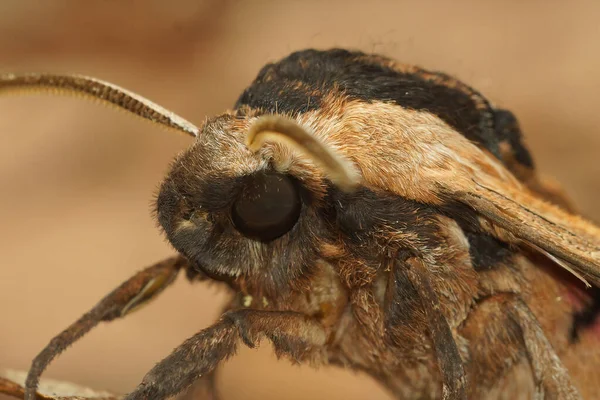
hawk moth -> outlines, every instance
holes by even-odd
[[[26,382],[25,398],[33,400],[40,375],[53,358],[99,323],[120,318],[163,292],[183,269],[190,281],[213,279],[226,283],[233,297],[217,322],[190,338],[156,365],[125,399],[166,399],[197,383],[212,400],[218,397],[214,381],[218,365],[234,354],[239,344],[255,347],[262,338],[271,341],[277,354],[298,363],[331,364],[366,372],[401,399],[591,398],[599,385],[594,376],[600,361],[596,321],[600,303],[600,229],[578,216],[561,189],[538,176],[513,113],[493,106],[482,94],[451,76],[396,62],[386,57],[339,49],[325,51],[304,50],[265,66],[228,112],[207,120],[200,128],[136,94],[97,79],[73,75],[1,74],[0,91],[35,89],[81,94],[116,106],[155,123],[194,136],[193,145],[175,159],[156,198],[156,218],[178,255],[142,270],[106,296],[94,307],[53,339],[34,360]]]

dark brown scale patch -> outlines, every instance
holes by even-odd
[[[464,233],[469,243],[469,254],[473,268],[477,271],[491,270],[509,261],[515,254],[515,250],[511,248],[508,244],[493,237],[484,231],[479,222],[476,212],[469,207],[463,204],[454,202],[449,202],[448,204],[440,208],[440,212],[448,217],[453,218],[458,224]]]
[[[322,108],[325,95],[341,90],[347,98],[368,102],[379,101],[392,103],[410,109],[431,112],[456,129],[466,137],[502,160],[499,143],[510,135],[509,143],[519,152],[518,157],[527,165],[531,165],[529,154],[520,141],[520,137],[511,130],[503,129],[507,126],[504,122],[500,130],[495,124],[496,111],[480,93],[446,74],[413,68],[408,72],[394,69],[391,60],[381,56],[370,56],[361,52],[333,49],[328,51],[308,50],[296,52],[276,63],[269,64],[263,67],[255,81],[245,90],[236,103],[236,108],[247,106],[271,113],[286,113],[292,115]]]
[[[508,244],[504,243],[489,235],[467,231],[465,234],[469,242],[469,252],[473,268],[477,271],[488,270],[492,269],[499,265],[506,263],[515,253],[510,249]]]
[[[534,164],[531,155],[523,143],[521,130],[518,122],[513,113],[507,110],[499,109],[494,110],[495,127],[495,131],[499,141],[508,143],[516,161],[528,167],[533,168]]]

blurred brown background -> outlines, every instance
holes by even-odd
[[[600,2],[506,1],[496,3],[473,1],[208,1],[35,1],[3,0],[0,4],[0,72],[17,71],[75,72],[95,76],[134,90],[197,123],[229,107],[263,64],[301,48],[342,46],[383,53],[403,61],[453,73],[485,93],[493,102],[512,109],[519,117],[540,170],[562,182],[588,216],[600,221],[599,195],[600,102]],[[172,157],[190,143],[189,138],[171,134],[117,112],[75,99],[43,96],[10,96],[0,98],[0,366],[26,370],[35,354],[54,336],[114,287],[141,268],[172,253],[150,217],[152,197]],[[123,321],[99,327],[57,360],[45,375],[119,393],[132,389],[153,364],[169,353],[171,349],[216,318],[224,297],[213,287],[188,285],[182,280],[157,301]],[[314,370],[275,360],[266,342],[259,351],[242,350],[239,356],[228,362],[219,380],[224,399],[387,399],[388,395],[366,377],[335,369]]]

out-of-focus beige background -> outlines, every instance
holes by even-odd
[[[600,2],[505,1],[501,2],[459,1],[209,1],[66,1],[3,0],[0,4],[0,72],[17,71],[75,72],[95,76],[134,90],[197,123],[230,106],[263,64],[301,48],[342,46],[383,53],[397,59],[453,73],[485,93],[494,102],[517,112],[540,170],[560,180],[589,217],[600,219],[596,200],[600,197],[600,111]],[[0,367],[27,369],[32,358],[51,338],[122,281],[141,268],[172,253],[150,217],[151,200],[171,158],[191,142],[187,137],[171,134],[117,112],[75,99],[43,96],[0,96]],[[117,392],[132,390],[150,367],[186,338],[216,319],[224,298],[215,287],[188,284],[181,280],[154,303],[122,321],[99,327],[56,360],[45,375]],[[335,369],[314,370],[275,360],[266,342],[259,351],[241,350],[240,355],[227,363],[219,380],[224,399],[389,399],[388,395],[367,377]]]

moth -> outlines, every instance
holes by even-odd
[[[121,318],[162,293],[182,270],[190,281],[215,280],[225,283],[233,295],[217,322],[188,339],[154,367],[125,400],[165,400],[197,383],[210,399],[217,399],[215,376],[218,366],[242,345],[255,347],[262,338],[271,342],[277,354],[298,363],[340,366],[369,374],[399,399],[596,399],[600,384],[596,376],[600,366],[600,228],[580,217],[559,187],[537,175],[514,114],[491,104],[483,95],[453,77],[362,52],[334,49],[299,51],[264,67],[230,110],[197,126],[132,92],[93,78],[71,75],[1,74],[0,91],[31,89],[81,94],[116,106],[154,123],[189,134],[194,142],[173,163],[156,196],[156,218],[178,255],[146,268],[129,279],[51,341],[34,360],[25,384],[25,399],[33,400],[41,373],[56,356],[98,324]]]

